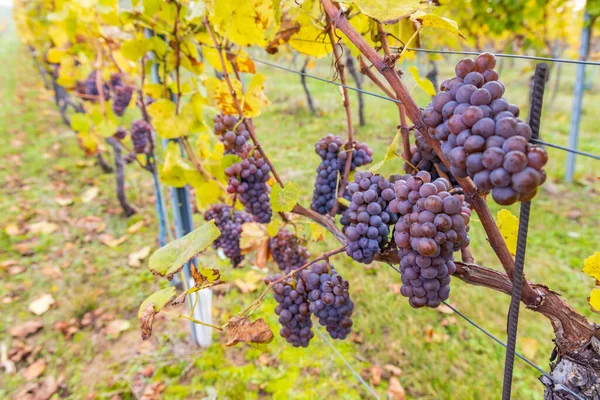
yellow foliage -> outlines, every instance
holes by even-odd
[[[496,223],[502,235],[511,254],[514,256],[516,253],[518,230],[519,219],[515,216],[507,209],[501,209],[497,215]]]
[[[270,37],[270,32],[268,29],[274,21],[274,9],[272,0],[216,0],[211,11],[212,16],[211,21],[216,31],[223,37],[232,42],[241,46],[245,46],[258,45],[263,46],[267,44]]]
[[[583,272],[592,277],[600,281],[600,252],[596,252],[592,255],[585,259],[583,268]]]

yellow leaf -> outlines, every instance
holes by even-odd
[[[420,8],[423,2],[419,0],[355,0],[352,2],[357,5],[362,11],[366,15],[381,22],[390,22],[395,21],[414,12]]]
[[[58,64],[62,61],[61,60],[66,53],[62,50],[57,48],[52,48],[50,49],[49,49],[46,55],[47,60],[49,63]]]
[[[288,182],[284,188],[277,184],[273,186],[273,189],[271,195],[271,202],[272,208],[274,212],[289,212],[293,209],[297,202],[300,196],[301,192],[300,187],[293,182]]]
[[[233,98],[230,92],[227,82],[223,80],[215,87],[214,98],[216,104],[223,114],[228,115],[239,115]],[[242,97],[242,85],[240,81],[236,79],[232,78],[230,80],[238,101],[241,101]]]
[[[600,281],[600,252],[596,252],[592,255],[585,259],[583,268],[583,272],[596,279]]]
[[[496,223],[503,237],[510,252],[514,256],[516,253],[517,240],[519,219],[515,216],[507,209],[501,209],[497,214]]]
[[[387,149],[386,154],[383,160],[378,162],[372,166],[369,170],[370,172],[374,172],[378,170],[382,167],[391,159],[397,156],[396,154],[399,143],[401,136],[401,131],[398,129],[396,134],[392,142]]]
[[[242,224],[242,230],[240,238],[240,248],[243,255],[251,252],[258,249],[263,245],[265,241],[269,242],[269,235],[267,230],[265,226],[259,223],[255,222],[250,222]]]
[[[292,36],[289,42],[292,48],[302,53],[316,58],[320,58],[327,55],[332,51],[332,47],[327,35],[324,33],[325,27],[325,21],[323,20],[319,1],[308,0],[300,5],[297,5],[289,10],[289,17],[297,21],[300,28],[297,33]]]
[[[147,258],[150,254],[151,250],[151,246],[147,246],[143,247],[137,251],[129,254],[128,257],[128,265],[131,267],[141,267],[142,265],[142,261]]]
[[[464,39],[466,39],[464,35],[458,30],[457,24],[455,21],[442,17],[432,14],[428,14],[422,11],[416,11],[410,18],[414,21],[419,21],[425,27],[431,27],[435,28],[442,29],[455,34],[459,36]]]
[[[523,338],[519,340],[520,342],[521,351],[525,357],[529,358],[530,359],[534,359],[537,353],[539,346],[539,344],[537,340],[532,338]]]
[[[226,1],[216,1],[214,5],[211,21],[214,26],[215,30],[228,40],[241,46],[245,46],[258,45],[265,46],[274,32],[270,33],[268,30],[274,20],[273,0],[228,0]]]
[[[125,59],[136,62],[140,59],[150,50],[151,46],[151,41],[147,39],[133,39],[122,42],[120,49],[121,54]]]
[[[163,138],[168,139],[172,139],[187,135],[189,131],[196,119],[194,114],[193,107],[190,103],[185,104],[181,109],[180,115],[176,115],[176,106],[172,101],[165,99],[159,99],[147,107],[148,112],[152,119],[153,126],[157,134]]]
[[[147,96],[149,96],[155,99],[157,99],[161,97],[164,92],[164,89],[162,85],[157,83],[146,83],[143,87],[143,93]]]
[[[592,291],[588,300],[589,303],[593,312],[600,313],[600,289],[595,287]]]
[[[247,54],[241,51],[237,51],[234,55],[232,52],[225,52],[224,50],[223,54],[226,67],[228,73],[233,73],[233,67],[228,57],[233,57],[236,67],[239,72],[244,72],[255,73],[255,66],[253,61],[249,58]],[[218,50],[212,47],[204,46],[203,49],[203,54],[207,62],[215,69],[219,71],[223,70],[221,61]]]
[[[89,203],[95,199],[98,195],[100,191],[98,187],[90,187],[84,191],[80,197],[83,204],[84,203]]]
[[[426,93],[431,96],[435,96],[436,92],[435,88],[430,80],[426,78],[422,78],[420,75],[417,67],[413,65],[409,68],[409,72],[410,72],[417,85]]]
[[[207,206],[216,203],[224,193],[223,191],[216,181],[211,180],[207,182],[204,182],[198,185],[194,185],[196,198],[196,202],[199,209],[203,209]]]
[[[178,144],[174,142],[169,142],[164,154],[164,161],[159,170],[159,174],[160,180],[169,186],[178,187],[182,187],[187,184],[186,171],[192,169],[182,157],[180,148]]]
[[[316,223],[310,223],[309,225],[311,233],[311,240],[314,241],[319,241],[324,239],[325,231],[326,233],[326,228]]]
[[[270,102],[264,92],[264,86],[265,76],[261,74],[255,74],[253,77],[244,96],[244,101],[243,112],[245,117],[249,118],[258,117],[261,113],[262,109],[270,104]]]

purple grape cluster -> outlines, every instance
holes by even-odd
[[[234,210],[229,206],[222,204],[217,204],[205,212],[204,216],[207,221],[214,220],[216,226],[220,230],[221,234],[213,243],[214,249],[221,248],[230,261],[234,268],[238,266],[245,257],[241,254],[240,243],[240,238],[243,224],[252,221],[252,217],[245,212]]]
[[[451,173],[458,178],[471,177],[478,189],[486,193],[491,191],[493,199],[500,205],[510,205],[517,201],[527,201],[533,198],[537,192],[537,188],[545,181],[546,175],[543,169],[548,157],[544,149],[529,143],[532,133],[530,126],[519,118],[519,109],[516,105],[508,103],[503,97],[505,88],[494,68],[496,63],[495,56],[490,53],[482,53],[475,60],[467,58],[460,61],[455,67],[456,77],[442,82],[439,92],[424,112],[422,119],[431,135],[442,141],[442,151],[451,164]]]
[[[134,153],[139,154],[144,154],[148,149],[148,147],[152,138],[151,132],[152,128],[150,124],[142,120],[137,120],[132,123],[130,130],[131,140],[132,140]]]
[[[289,278],[282,282],[278,282],[273,285],[274,298],[278,304],[275,309],[275,313],[279,316],[279,321],[282,326],[279,334],[295,347],[307,347],[313,336],[311,315],[315,315],[333,339],[344,339],[351,332],[352,322],[351,317],[355,306],[349,295],[349,283],[338,274],[334,267],[325,262],[313,264],[310,269],[303,270],[294,278]],[[264,282],[268,284],[283,278],[279,274],[272,277],[267,277]]]
[[[350,298],[349,293],[349,283],[338,274],[334,267],[325,262],[313,264],[310,270],[304,270],[301,274],[301,279],[304,284],[304,290],[308,292],[309,306],[309,311],[316,316],[319,320],[320,325],[324,326],[333,339],[345,339],[350,332],[353,323],[351,318],[354,308],[354,304]]]
[[[343,215],[343,222],[349,223],[345,230],[345,234],[348,241],[347,254],[356,261],[367,264],[372,262],[374,258],[388,242],[389,230],[388,226],[396,223],[397,215],[389,209],[389,202],[395,198],[393,186],[390,182],[380,175],[374,175],[369,172],[357,172],[354,177],[354,181],[348,185],[348,191],[351,196],[351,201],[346,216]]]
[[[399,213],[400,217],[395,226],[394,241],[398,248],[403,285],[401,289],[402,295],[409,298],[410,305],[416,308],[425,306],[436,307],[449,296],[450,275],[455,272],[456,266],[453,261],[453,252],[469,245],[468,227],[471,211],[465,203],[463,196],[450,194],[451,184],[445,179],[439,178],[432,182],[430,174],[421,170],[414,176],[408,175],[394,183],[395,199],[390,202],[390,211]]]
[[[269,242],[271,253],[279,268],[287,274],[291,271],[299,268],[306,263],[310,255],[306,247],[301,244],[298,238],[287,229],[284,229],[279,230],[276,236],[272,237]]]
[[[317,142],[315,146],[315,152],[320,156],[322,160],[317,169],[317,177],[315,182],[311,209],[323,215],[329,213],[335,204],[337,196],[336,190],[342,179],[348,154],[344,149],[344,142],[341,137],[328,134]],[[351,172],[357,168],[371,163],[373,152],[366,144],[359,142],[355,142],[352,154],[351,167]],[[346,193],[344,197],[348,197]]]
[[[124,128],[119,126],[116,131],[113,135],[113,137],[119,140],[124,140],[127,135],[127,130]]]
[[[258,151],[254,151],[254,153],[241,161],[232,165],[225,170],[225,174],[229,177],[227,191],[231,194],[236,194],[248,213],[253,216],[254,221],[262,223],[266,223],[270,222],[272,214],[272,210],[269,197],[270,189],[267,183],[270,177],[271,170],[269,166]]]
[[[250,135],[244,122],[238,124],[238,118],[234,116],[221,114],[214,117],[214,132],[224,144],[225,150],[225,154],[236,154],[242,158],[246,158],[251,147],[247,144],[250,139]]]
[[[128,85],[123,82],[121,75],[117,74],[112,74],[110,81],[114,96],[113,97],[112,109],[114,113],[118,116],[123,116],[123,115],[131,100],[133,94],[134,88],[132,85]]]
[[[410,165],[405,165],[406,172],[411,173],[415,173],[413,166],[419,171],[425,171],[431,174],[432,180],[442,177],[438,171],[438,169],[447,176],[453,187],[458,187],[459,185],[457,181],[447,167],[442,163],[440,159],[429,145],[426,140],[420,132],[415,130],[414,135],[415,141],[415,145],[411,147],[411,156]]]
[[[88,76],[83,82],[76,82],[75,91],[80,94],[84,101],[94,102],[98,100],[99,94],[97,83],[97,71],[92,71]],[[110,99],[110,88],[107,84],[103,82],[102,85],[104,100],[107,101]]]

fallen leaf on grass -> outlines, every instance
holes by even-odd
[[[63,334],[63,335],[66,339],[70,339],[75,333],[79,331],[75,318],[69,322],[65,321],[57,321],[54,326],[57,331]]]
[[[16,394],[14,398],[21,400],[47,400],[51,398],[58,390],[58,384],[53,376],[49,376],[40,382],[34,383],[28,383]]]
[[[436,310],[444,314],[453,314],[454,312],[450,307],[444,304],[440,304],[437,308],[436,306]]]
[[[50,234],[58,230],[59,226],[55,223],[46,221],[40,221],[28,225],[27,228],[30,233],[35,234]]]
[[[381,382],[382,370],[382,368],[376,365],[375,365],[371,367],[371,381],[374,386],[378,386]]]
[[[262,282],[264,278],[259,274],[251,270],[246,273],[243,279],[236,279],[234,282],[242,294],[253,292],[257,289]]]
[[[30,381],[42,375],[45,370],[47,365],[45,360],[42,357],[28,366],[25,370],[23,374],[26,380]]]
[[[12,223],[7,225],[4,230],[9,236],[16,236],[20,234],[21,234],[21,228],[16,224]]]
[[[129,234],[133,234],[137,232],[146,225],[146,221],[145,220],[141,220],[128,227],[128,232]]]
[[[89,203],[95,199],[98,195],[100,191],[98,187],[90,187],[83,192],[80,197],[83,204]]]
[[[11,265],[7,270],[7,271],[9,274],[10,275],[15,275],[20,274],[26,271],[26,267],[22,265]]]
[[[21,325],[15,326],[10,329],[10,335],[17,338],[25,338],[35,333],[40,330],[43,326],[42,321],[36,319],[28,321]]]
[[[109,247],[114,248],[125,242],[129,237],[128,235],[124,235],[119,238],[115,238],[115,237],[109,234],[101,234],[100,237],[100,242],[104,244]]]
[[[391,377],[389,381],[389,385],[387,391],[388,398],[392,400],[405,400],[405,390],[396,377]]]
[[[226,339],[225,346],[230,347],[240,342],[253,343],[267,343],[271,342],[273,338],[273,334],[266,322],[261,318],[258,319],[252,322],[246,317],[235,317],[230,319],[226,332]]]
[[[445,334],[441,334],[437,332],[435,332],[432,326],[427,326],[424,333],[424,341],[427,343],[441,343],[447,341],[449,338],[449,336]]]
[[[84,229],[90,233],[100,233],[106,229],[107,225],[102,218],[94,216],[88,216],[84,218],[79,220],[78,220],[76,225]]]
[[[30,239],[32,240],[28,240],[17,243],[13,246],[16,251],[21,255],[24,256],[29,256],[34,254],[35,253],[33,247],[37,245],[40,242],[35,239]]]
[[[29,304],[28,309],[33,313],[37,315],[41,315],[48,311],[51,306],[55,304],[55,301],[51,294],[44,294]]]
[[[154,373],[155,369],[154,364],[148,364],[140,370],[141,375],[147,378],[152,376]]]
[[[131,267],[141,267],[142,265],[142,261],[147,258],[150,254],[151,248],[150,246],[145,246],[139,250],[128,255],[128,265]]]
[[[401,376],[402,374],[402,369],[398,367],[391,364],[385,364],[383,368],[391,374],[397,376]]]
[[[131,323],[127,320],[113,320],[107,325],[106,332],[108,337],[111,338],[118,338],[122,332],[126,331],[126,330],[130,329],[131,325]]]
[[[72,204],[73,204],[73,197],[67,196],[62,196],[58,195],[60,196],[56,196],[54,200],[59,206],[64,207],[68,206]]]
[[[539,344],[536,339],[530,338],[523,338],[519,340],[521,343],[520,347],[522,352],[524,356],[530,359],[534,359],[537,353],[539,346]]]

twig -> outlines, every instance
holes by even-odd
[[[176,318],[185,319],[190,321],[196,324],[207,326],[217,330],[222,331],[224,330],[224,327],[218,326],[203,322],[187,315],[181,314],[182,313],[178,314],[171,313],[167,311],[162,311],[162,313]]]
[[[221,64],[223,70],[222,74],[228,86],[239,115],[239,118],[244,118],[243,109],[231,82],[230,76],[227,71],[225,60],[222,47],[218,42],[210,26],[207,15],[204,20],[204,24],[218,52]],[[264,151],[259,141],[258,141],[252,119],[246,119],[246,124],[251,138],[258,151],[259,151],[266,163],[268,164],[275,179],[282,188],[284,187],[284,183],[279,176],[274,166]]]
[[[176,104],[176,114],[179,114],[180,103],[181,99],[180,69],[181,60],[180,47],[180,42],[178,36],[179,17],[181,8],[181,4],[176,1],[174,3],[176,7],[176,13],[173,31],[174,40],[175,48],[175,58],[176,56],[175,65],[176,85],[177,89]]]
[[[343,197],[348,181],[349,174],[351,169],[351,165],[353,153],[352,149],[354,144],[352,120],[350,103],[348,91],[346,85],[345,66],[342,61],[342,55],[340,52],[341,45],[335,40],[334,33],[335,28],[328,18],[328,29],[327,33],[329,37],[332,46],[334,57],[334,64],[342,84],[343,104],[345,109],[347,126],[347,140],[345,147],[347,153],[347,157],[345,162],[344,171],[337,194],[336,201],[330,213],[331,216],[335,216],[339,207],[339,202],[337,199]]]
[[[201,164],[197,158],[195,154],[187,136],[181,137],[181,141],[188,156],[194,165],[197,171],[202,175],[205,180],[214,180],[223,191],[227,193],[227,188],[214,176],[208,173]]]

